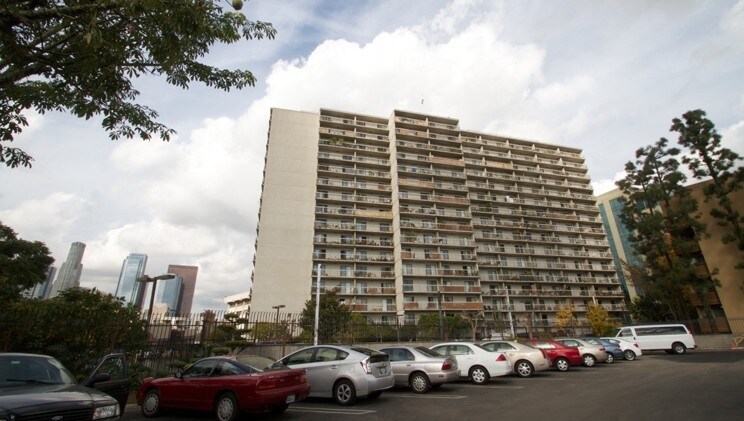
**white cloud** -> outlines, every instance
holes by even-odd
[[[616,173],[613,178],[595,180],[591,183],[594,191],[594,195],[598,196],[618,188],[615,183],[624,178],[627,174],[623,171]]]
[[[20,237],[28,241],[43,241],[53,251],[64,249],[69,249],[69,244],[64,245],[63,240],[69,233],[74,224],[90,211],[90,204],[84,199],[70,193],[56,192],[40,199],[30,199],[22,201],[14,207],[0,211],[0,220],[6,225],[14,229]]]

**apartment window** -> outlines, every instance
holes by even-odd
[[[385,311],[391,311],[395,309],[394,303],[392,298],[388,298],[383,300],[382,310]]]
[[[410,263],[405,263],[403,266],[403,274],[406,275],[412,275],[413,273],[413,265]]]
[[[326,243],[327,241],[327,235],[325,234],[317,234],[315,237],[315,242],[320,243]]]
[[[350,250],[341,250],[340,253],[340,259],[343,260],[348,260],[351,258],[351,254],[352,255]]]
[[[433,244],[433,235],[429,233],[427,233],[423,235],[423,240],[425,244]]]
[[[366,182],[362,181],[357,181],[356,183],[356,187],[362,189],[366,188]]]
[[[450,259],[449,254],[449,250],[444,249],[446,250],[442,250],[441,255],[443,260],[448,260]]]
[[[351,244],[352,242],[352,238],[350,234],[342,234],[340,237],[340,242],[343,244]]]
[[[363,282],[358,282],[357,285],[358,288],[360,293],[367,293],[368,291],[368,286],[366,281],[361,281]],[[366,299],[365,302],[366,304]]]
[[[325,259],[326,257],[326,250],[324,249],[319,249],[314,252],[314,258],[317,259]]]
[[[325,178],[319,178],[318,180],[318,184],[323,185],[328,185],[329,183],[329,179]]]
[[[436,281],[434,280],[428,280],[426,281],[427,285],[427,291],[431,292],[435,292],[438,291],[438,286]]]
[[[382,232],[389,232],[390,230],[390,224],[386,223],[380,223],[379,226],[379,231]]]
[[[470,252],[468,251],[461,251],[461,260],[471,260],[472,258],[472,256]]]
[[[350,267],[345,265],[341,265],[343,266],[340,266],[339,273],[341,277],[346,277],[350,276]]]
[[[367,276],[368,272],[368,270],[367,266],[358,265],[356,269],[356,276]]]
[[[434,275],[436,274],[436,270],[434,265],[427,264],[426,267],[426,275]]]
[[[448,240],[447,236],[445,235],[440,235],[438,239],[439,244],[447,244]]]
[[[413,290],[413,280],[411,279],[403,279],[403,291],[406,292],[412,292]]]
[[[367,251],[362,250],[357,252],[357,259],[362,260],[368,260],[368,256]]]
[[[367,226],[365,221],[357,221],[356,226],[356,230],[361,231],[365,231],[367,230]]]
[[[318,191],[317,196],[319,198],[323,199],[328,198],[328,192],[326,191]]]
[[[344,179],[341,181],[341,185],[344,187],[351,187],[352,185],[352,181],[350,180]]]

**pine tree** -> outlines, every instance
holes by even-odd
[[[737,154],[721,145],[722,138],[703,110],[697,109],[683,114],[683,119],[675,118],[670,130],[679,133],[678,143],[689,149],[692,154],[682,157],[682,161],[690,170],[695,178],[701,180],[710,178],[711,182],[702,190],[706,201],[715,200],[718,207],[712,209],[710,213],[714,218],[718,219],[721,226],[727,226],[731,229],[725,233],[722,239],[724,243],[735,243],[739,251],[744,252],[744,216],[734,208],[730,195],[744,187],[744,167],[736,165],[743,159]],[[741,262],[737,265],[737,269],[744,269],[744,253]]]
[[[696,219],[698,204],[683,185],[687,177],[680,171],[677,157],[681,152],[679,148],[668,147],[668,139],[662,138],[654,144],[637,150],[635,162],[629,161],[625,167],[626,177],[616,183],[625,194],[621,219],[632,232],[630,240],[636,253],[644,257],[647,270],[645,283],[652,294],[661,298],[675,318],[682,320],[689,318],[692,310],[688,300],[691,291],[707,291],[713,281],[709,277],[698,276],[689,257],[690,247],[697,246],[697,241],[704,232],[704,226]]]

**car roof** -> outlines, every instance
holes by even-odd
[[[28,357],[49,358],[55,358],[51,356],[44,354],[25,353],[13,352],[0,352],[0,357],[6,356],[9,357]]]

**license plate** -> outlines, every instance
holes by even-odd
[[[385,367],[381,367],[380,370],[380,374],[384,375],[387,374],[387,368]]]
[[[287,396],[285,400],[285,403],[291,403],[295,402],[296,398],[295,394],[291,394]]]

